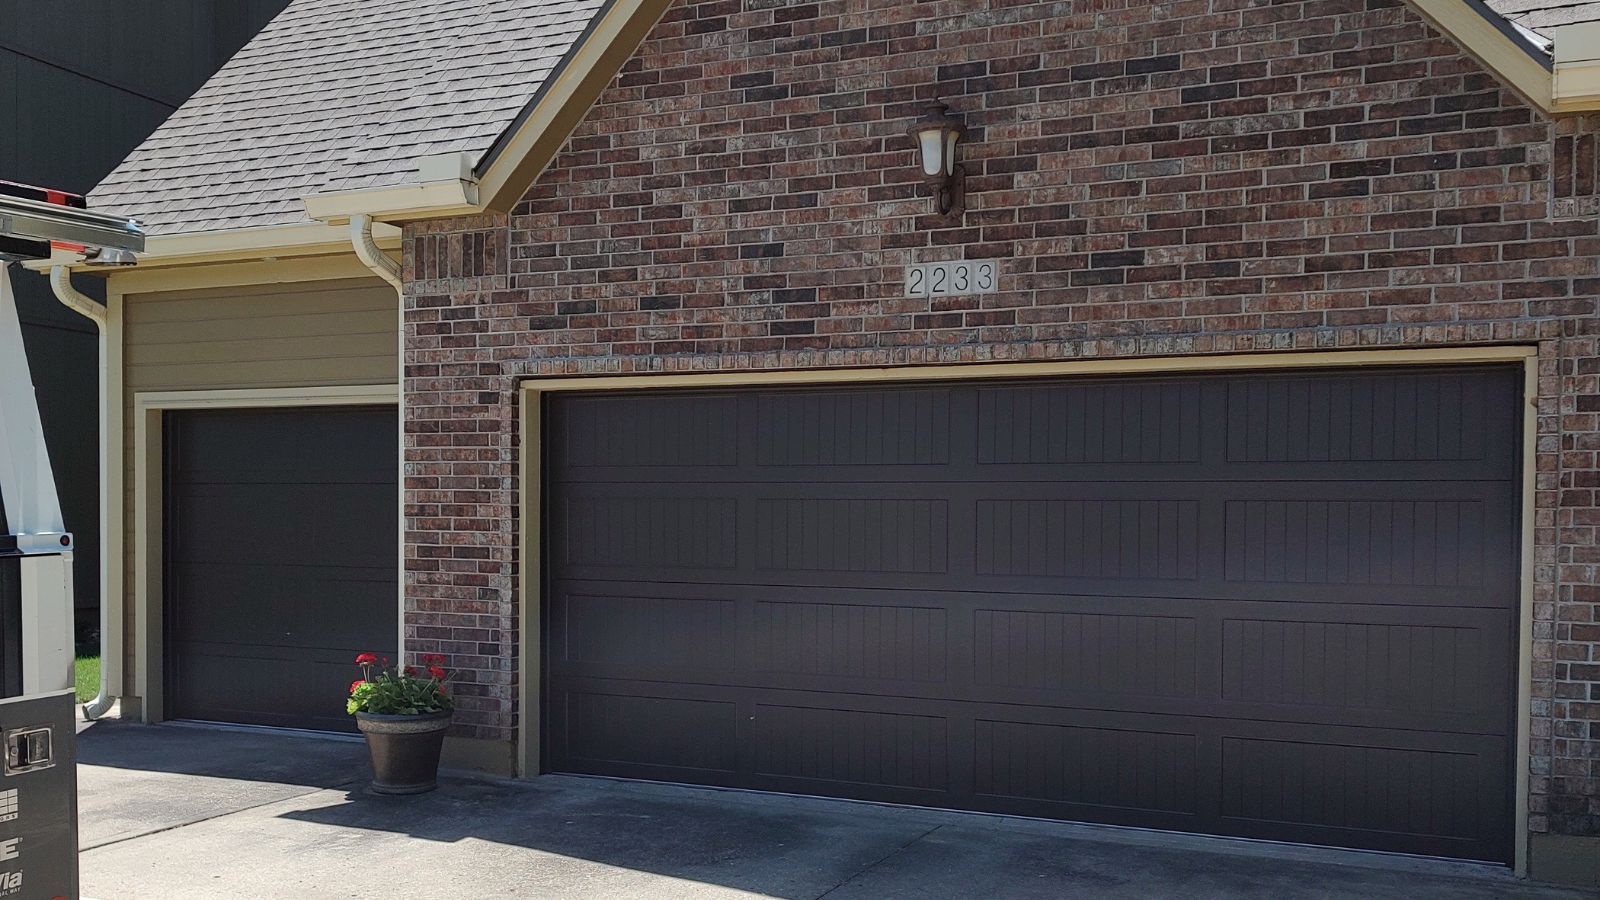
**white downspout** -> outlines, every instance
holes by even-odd
[[[90,720],[105,715],[114,702],[109,686],[110,673],[121,664],[121,641],[112,638],[112,605],[121,603],[121,598],[112,598],[109,590],[111,565],[121,563],[110,559],[111,499],[107,488],[110,463],[110,442],[113,438],[108,429],[110,414],[107,311],[105,306],[76,290],[70,282],[70,270],[63,266],[52,266],[48,280],[56,297],[63,305],[91,320],[96,326],[98,338],[97,380],[99,404],[98,446],[99,490],[99,512],[100,600],[99,605],[101,666],[97,696],[83,706],[83,715]]]
[[[397,334],[396,379],[398,386],[397,407],[398,451],[396,460],[398,492],[396,500],[400,512],[397,531],[397,552],[398,604],[396,648],[398,665],[404,666],[405,652],[405,427],[404,419],[405,311],[401,266],[378,247],[372,234],[373,221],[368,214],[356,214],[350,218],[351,244],[358,259],[379,277],[394,287],[397,293]]]
[[[372,233],[372,218],[364,213],[351,216],[350,223],[352,245],[359,260],[376,274],[395,288],[399,293],[402,289],[401,269],[400,265],[383,253],[374,240]]]

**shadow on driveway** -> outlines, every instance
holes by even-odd
[[[366,792],[362,745],[281,736],[165,727],[107,725],[83,737],[84,893],[106,900],[122,897],[336,897],[423,894],[445,897],[708,897],[760,895],[787,898],[1153,897],[1220,897],[1503,898],[1575,898],[1584,895],[1516,881],[1502,870],[1385,856],[793,797],[561,776],[518,781],[449,777],[433,795],[387,798]],[[149,816],[167,824],[135,832],[126,824]]]
[[[366,750],[362,743],[173,726],[149,726],[105,720],[84,726],[76,738],[79,767],[80,849],[86,849],[326,789],[358,783],[366,765]]]

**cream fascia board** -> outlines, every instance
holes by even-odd
[[[1549,31],[1555,43],[1554,104],[1555,112],[1582,112],[1600,110],[1600,21],[1551,28]]]
[[[65,265],[73,270],[102,274],[177,266],[186,266],[322,255],[352,253],[347,230],[324,222],[311,222],[153,236],[147,239],[145,252],[137,254],[138,264],[133,267],[90,266],[80,255],[53,251],[51,259],[31,262],[27,267],[38,270],[54,265]],[[394,250],[400,247],[401,232],[396,226],[382,225],[374,228],[374,237],[385,250]]]
[[[328,223],[346,223],[352,215],[365,214],[382,223],[508,211],[550,162],[595,100],[669,6],[671,0],[611,0],[552,73],[520,116],[488,151],[475,180],[468,178],[445,178],[384,187],[316,193],[303,198],[309,216]],[[434,175],[440,157],[419,160],[419,171]]]
[[[338,254],[298,257],[284,257],[190,265],[146,268],[139,266],[93,271],[106,276],[108,286],[125,294],[139,294],[163,291],[212,289],[248,285],[262,285],[349,279],[376,280],[371,270],[361,263],[347,243]]]
[[[1545,112],[1553,112],[1554,80],[1550,64],[1535,58],[1524,45],[1515,40],[1491,20],[1492,12],[1480,11],[1471,0],[1411,0],[1412,6],[1434,25],[1454,39],[1481,62],[1498,75],[1514,90]]]
[[[307,214],[313,218],[333,226],[346,224],[353,215],[366,214],[379,222],[477,214],[484,208],[478,203],[479,191],[477,183],[459,178],[419,183],[410,183],[374,188],[316,193],[303,198]]]
[[[612,0],[558,69],[542,87],[534,102],[489,151],[479,174],[480,198],[486,208],[507,212],[548,165],[598,97],[670,6],[670,0]]]
[[[146,266],[229,260],[250,260],[268,257],[296,256],[349,251],[349,239],[345,229],[319,222],[312,222],[153,237],[147,240],[147,252],[139,257],[139,265]],[[381,245],[387,241],[389,248],[398,248],[400,239],[400,230],[391,226],[374,235]]]
[[[1587,61],[1582,63],[1557,64],[1554,75],[1554,86],[1553,113],[1579,113],[1600,110],[1600,61]]]

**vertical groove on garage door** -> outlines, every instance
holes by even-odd
[[[1513,681],[1517,598],[1520,371],[1479,368],[559,396],[548,403],[545,757],[553,770],[747,787],[1502,861],[1511,855]]]
[[[397,433],[394,408],[318,408],[171,412],[165,417],[165,680],[167,717],[338,731],[355,730],[343,707],[357,651],[373,650],[393,657],[397,626]]]

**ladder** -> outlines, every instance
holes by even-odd
[[[144,235],[135,220],[88,211],[81,196],[0,181],[0,503],[7,526],[0,537],[0,695],[35,694],[72,687],[74,656],[72,570],[73,536],[66,530],[44,437],[10,277],[10,266],[21,260],[50,258],[53,252],[66,252],[107,264],[131,264],[134,252],[144,249]]]

